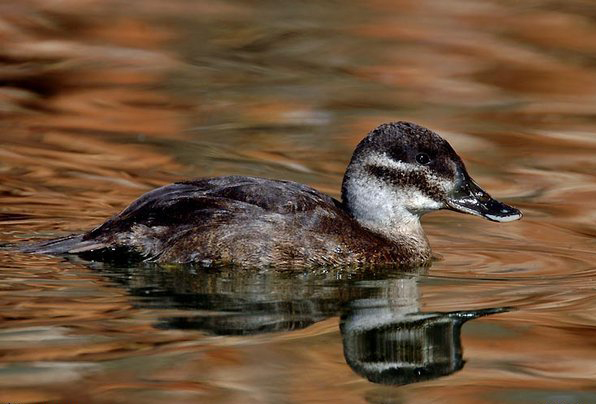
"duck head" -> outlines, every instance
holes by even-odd
[[[495,222],[506,222],[521,219],[521,211],[494,199],[474,182],[468,173],[461,159],[449,144],[437,134],[416,124],[405,122],[382,124],[367,135],[356,148],[345,175],[342,187],[342,197],[344,205],[354,218],[367,228],[390,237],[406,232],[413,232],[419,225],[419,218],[424,214],[434,210],[447,209],[479,216]]]

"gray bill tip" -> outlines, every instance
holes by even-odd
[[[509,206],[506,208],[502,208],[499,212],[495,213],[494,211],[490,213],[485,213],[483,216],[492,221],[499,222],[508,222],[515,221],[521,219],[523,215],[522,215],[521,211],[515,208]]]
[[[448,204],[449,208],[455,211],[466,213],[482,217],[491,221],[504,223],[521,219],[523,215],[520,210],[517,209],[498,201],[492,199],[489,201],[484,201],[484,203],[480,203],[475,200],[453,201],[452,199]]]
[[[509,222],[519,220],[522,216],[521,211],[497,200],[493,198],[479,186],[467,175],[459,187],[447,200],[447,204],[450,209],[464,213],[480,216],[492,221],[499,222]]]

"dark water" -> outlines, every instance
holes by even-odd
[[[343,171],[355,144],[379,122],[412,120],[440,132],[461,153],[471,173],[490,193],[524,210],[523,221],[500,225],[453,213],[438,213],[425,218],[425,227],[439,260],[427,271],[418,273],[317,271],[302,274],[210,272],[178,267],[112,265],[0,251],[0,403],[187,403],[486,403],[587,404],[596,402],[596,5],[591,1],[395,1],[310,2],[30,0],[0,2],[0,244],[53,237],[92,228],[149,188],[192,176],[243,174],[296,180],[338,196]]]

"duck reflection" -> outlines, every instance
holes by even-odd
[[[346,362],[358,374],[375,383],[398,385],[428,380],[451,374],[463,367],[462,351],[460,335],[463,322],[482,316],[507,311],[507,308],[491,308],[480,310],[445,312],[420,312],[419,307],[419,289],[415,278],[395,279],[380,290],[381,296],[351,301],[342,315],[340,325]]]
[[[507,308],[489,308],[480,310],[443,312],[423,312],[420,308],[419,274],[322,272],[293,274],[283,273],[222,271],[212,272],[184,267],[144,267],[108,268],[99,263],[92,265],[124,285],[133,295],[144,296],[138,303],[144,307],[188,310],[188,315],[163,318],[157,326],[161,328],[194,329],[217,335],[246,335],[297,330],[333,316],[341,316],[340,329],[346,363],[359,375],[375,383],[399,385],[422,381],[448,375],[461,369],[464,364],[460,337],[461,327],[466,321],[487,315],[507,311]]]

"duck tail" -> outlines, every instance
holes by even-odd
[[[105,248],[107,246],[102,243],[98,243],[97,240],[83,240],[83,234],[74,234],[68,236],[52,240],[29,244],[20,248],[21,251],[30,253],[47,254],[72,254]]]

